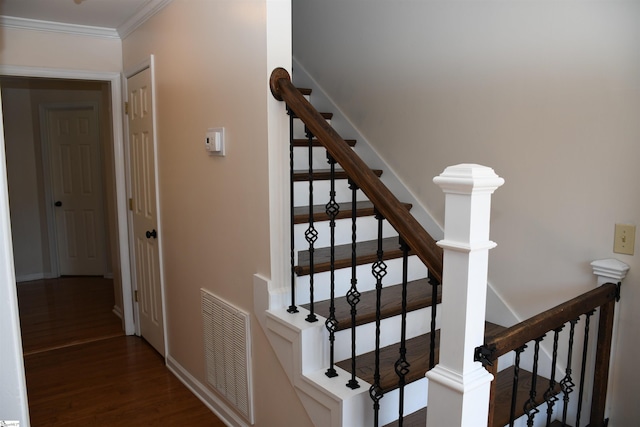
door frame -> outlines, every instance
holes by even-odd
[[[163,319],[164,354],[166,359],[168,353],[168,341],[166,323],[165,284],[163,253],[162,247],[163,241],[162,225],[160,209],[159,178],[157,134],[157,114],[155,68],[154,55],[150,56],[134,66],[124,71],[122,78],[122,93],[123,101],[128,101],[128,79],[146,69],[150,70],[151,78],[152,102],[152,116],[154,159],[154,173],[156,197],[156,220],[158,231],[157,243],[159,254],[159,271],[161,306]],[[126,162],[125,176],[126,181],[127,198],[132,194],[132,190],[129,143],[129,132],[128,117],[124,115],[124,150]],[[134,248],[133,221],[132,211],[127,210],[127,225],[129,233],[129,247]],[[129,253],[130,260],[132,289],[137,290],[134,271],[136,265],[134,252],[132,249]],[[141,336],[138,304],[134,304],[135,333]]]
[[[111,96],[112,127],[114,158],[114,173],[116,192],[117,227],[118,235],[118,244],[120,255],[120,267],[123,301],[123,316],[125,335],[135,335],[134,309],[133,293],[132,288],[129,241],[129,236],[127,224],[127,197],[125,173],[125,158],[123,130],[124,115],[122,93],[122,75],[118,72],[103,72],[21,66],[0,65],[0,75],[7,76],[68,79],[102,81],[110,84]]]
[[[78,101],[80,102],[58,103],[46,103],[39,106],[40,117],[41,143],[43,166],[43,176],[46,177],[44,184],[45,208],[49,236],[54,238],[49,238],[49,249],[51,264],[51,274],[55,277],[60,277],[60,268],[57,242],[58,238],[57,228],[55,224],[55,213],[53,207],[54,200],[53,193],[53,184],[51,162],[51,153],[49,135],[49,127],[47,117],[48,112],[53,111],[76,109],[84,109],[88,108],[92,109],[96,117],[98,129],[98,138],[100,135],[100,109],[98,103],[94,101]],[[103,235],[102,261],[103,267],[103,275],[107,275],[106,254],[106,244],[104,208],[103,197],[100,200],[101,224],[99,226]],[[98,142],[99,146],[98,155],[100,164],[99,192],[103,195],[104,187],[104,177],[102,171],[102,142],[99,138]]]

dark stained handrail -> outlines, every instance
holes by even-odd
[[[557,306],[486,338],[484,348],[491,351],[482,358],[492,363],[499,357],[522,346],[528,342],[536,339],[543,335],[588,312],[615,300],[618,294],[617,284],[607,283]]]
[[[276,100],[285,101],[287,105],[326,149],[333,158],[338,162],[348,175],[364,193],[384,217],[396,230],[411,249],[413,253],[417,255],[437,280],[442,283],[443,252],[436,242],[415,218],[410,214],[408,210],[353,151],[340,135],[334,130],[313,106],[303,96],[292,83],[289,73],[284,68],[275,68],[271,75],[270,82],[271,91]]]

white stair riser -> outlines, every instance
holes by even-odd
[[[303,122],[299,119],[295,119],[293,125],[293,134],[295,139],[306,138],[307,138],[307,136],[305,132],[305,127]],[[327,119],[327,123],[331,124],[331,121]]]
[[[321,301],[330,299],[330,271],[319,273],[314,274],[314,301]],[[356,267],[356,273],[358,282],[357,286],[360,293],[375,289],[376,280],[371,273],[371,268],[372,264],[364,264]],[[402,259],[394,259],[385,261],[387,268],[387,274],[383,280],[383,285],[394,285],[402,282]],[[351,286],[351,268],[347,269],[340,269],[335,272],[335,297],[345,296]],[[427,274],[427,270],[423,263],[415,256],[408,257],[408,281],[424,278]],[[296,304],[305,304],[309,302],[309,286],[310,280],[309,276],[301,276],[296,278]]]
[[[430,332],[431,314],[431,307],[424,308],[407,313],[407,322],[406,339],[410,339]],[[401,315],[392,317],[381,320],[381,337],[380,347],[385,347],[399,342],[401,335]],[[375,350],[375,323],[370,323],[361,325],[356,328],[356,354],[359,355]],[[339,361],[351,358],[351,329],[339,331],[335,335],[335,360]],[[438,324],[439,316],[437,313],[436,320],[436,327]]]
[[[309,151],[308,147],[294,147],[294,170],[308,170],[309,164]],[[328,164],[326,149],[323,147],[312,147],[312,164],[314,169],[329,169],[330,167],[329,162]],[[336,171],[341,169],[336,163]]]
[[[378,222],[373,216],[357,218],[356,226],[358,241],[376,240],[378,236]],[[351,244],[352,238],[352,222],[351,218],[336,220],[334,237],[336,245]],[[318,233],[317,239],[314,244],[315,248],[330,247],[331,237],[330,221],[315,221],[314,227]],[[295,241],[294,243],[296,250],[308,250],[309,245],[305,238],[305,232],[309,226],[308,222],[301,224],[296,224],[294,230]],[[397,236],[397,231],[385,221],[383,223],[383,238],[392,237]]]
[[[423,408],[427,405],[428,391],[428,379],[424,378],[406,385],[404,392],[404,397],[403,414],[406,416]],[[392,422],[398,419],[399,409],[399,390],[397,389],[384,395],[380,402],[380,407],[379,420],[381,426]]]
[[[326,205],[330,199],[330,181],[326,180],[317,180],[313,182],[313,205]],[[294,183],[294,207],[304,206],[309,207],[309,181],[299,181]],[[352,191],[349,187],[347,179],[336,180],[335,187],[336,195],[335,199],[338,204],[343,203],[350,203],[352,200]],[[368,199],[360,189],[356,193],[356,201],[367,201]]]

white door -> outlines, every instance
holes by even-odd
[[[98,121],[95,109],[90,106],[76,109],[47,109],[47,132],[52,180],[56,234],[59,269],[60,275],[103,275],[105,266],[104,255],[104,223],[102,205],[101,168],[99,153],[99,142]]]
[[[164,331],[162,293],[160,275],[156,194],[153,115],[153,98],[150,67],[127,79],[128,97],[129,143],[132,217],[131,226],[133,238],[133,250],[135,278],[137,292],[140,333],[158,352],[164,356]]]

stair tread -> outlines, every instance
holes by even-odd
[[[333,113],[329,112],[319,112],[319,113],[324,119],[329,120],[333,117]],[[298,116],[292,111],[291,110],[292,117],[297,118]]]
[[[421,379],[429,369],[429,350],[431,333],[427,333],[406,341],[406,355],[407,361],[410,365],[410,371],[405,377],[405,383],[409,383]],[[385,393],[398,387],[398,377],[395,372],[394,365],[398,358],[400,344],[397,343],[380,349],[380,386]],[[356,356],[356,376],[361,379],[371,384],[374,382],[375,358],[375,351]],[[492,335],[504,327],[485,321],[485,335]],[[336,363],[336,365],[348,372],[351,372],[351,358]],[[440,331],[437,329],[435,340],[435,363],[438,363]]]
[[[358,217],[371,216],[375,215],[374,205],[369,201],[361,201],[356,203],[356,214]],[[294,207],[294,224],[309,223],[309,210],[307,206]],[[327,221],[330,219],[326,212],[326,205],[315,205],[313,208],[313,217],[314,221]],[[339,206],[340,209],[335,219],[340,219],[351,218],[352,212],[352,203],[340,203]],[[412,204],[405,203],[404,205],[409,211],[412,207]]]
[[[313,177],[314,181],[321,180],[330,180],[331,176],[330,169],[315,169],[313,172]],[[295,182],[308,181],[309,174],[308,170],[295,170],[293,173],[293,181]],[[343,170],[335,170],[335,179],[348,179],[348,174]],[[372,171],[376,176],[380,177],[382,174],[382,170],[376,169],[372,169]]]
[[[509,424],[510,413],[511,395],[513,380],[513,372],[514,368],[510,367],[498,373],[495,381],[497,382],[496,403],[492,427],[502,427]],[[516,419],[524,415],[523,407],[529,397],[529,393],[533,376],[532,372],[520,369],[516,403]],[[403,424],[404,427],[424,427],[426,423],[427,408],[423,408],[415,412],[404,417]],[[543,395],[548,386],[548,379],[537,375],[536,402],[539,406],[544,403]],[[398,420],[383,426],[386,427],[398,427]],[[561,427],[562,423],[558,421],[551,422],[551,427]],[[545,411],[541,410],[537,416],[545,416]]]
[[[411,311],[432,306],[432,287],[426,278],[407,282],[407,310]],[[381,295],[381,318],[386,318],[401,314],[401,300],[402,284],[383,287]],[[361,293],[356,320],[356,325],[375,322],[376,308],[376,290]],[[337,322],[336,330],[343,330],[351,327],[351,308],[345,296],[335,299],[335,315]],[[329,318],[330,300],[315,302],[314,309],[316,313],[325,317]],[[441,292],[441,286],[438,286],[438,302],[440,302]],[[302,306],[309,309],[309,303]]]
[[[502,427],[509,424],[512,386],[514,367],[510,367],[497,374],[496,380],[496,393],[494,413],[494,418],[492,427]],[[526,370],[520,369],[516,403],[516,419],[524,415],[523,407],[529,396],[533,374]],[[408,427],[424,427],[426,424],[426,408],[422,409],[404,417],[403,426]],[[536,388],[536,402],[538,406],[544,403],[544,394],[548,387],[548,379],[539,375],[538,374]],[[553,421],[550,427],[562,427],[562,423],[558,421]],[[396,427],[399,425],[397,420],[383,427]],[[537,416],[545,416],[545,410],[541,410]],[[559,387],[555,391],[560,392]]]
[[[308,139],[304,138],[297,138],[292,140],[294,147],[308,147]],[[357,141],[354,139],[345,139],[344,141],[351,147],[355,146]],[[320,142],[320,141],[314,138],[312,140],[312,145],[315,147],[319,147],[323,146]]]
[[[377,261],[377,248],[378,244],[377,240],[358,242],[356,246],[356,264],[359,265],[370,263]],[[352,248],[351,244],[335,245],[335,260],[334,265],[336,269],[351,267],[352,259]],[[314,249],[314,269],[315,273],[330,271],[330,259],[331,255],[329,247],[324,247]],[[387,260],[402,257],[402,251],[400,248],[398,236],[382,239],[384,254],[382,259]],[[298,264],[295,268],[295,272],[299,276],[310,274],[310,251],[300,251],[298,255]]]

